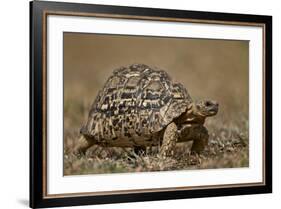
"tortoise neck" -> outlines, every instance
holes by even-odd
[[[205,122],[205,118],[207,118],[201,115],[197,113],[199,113],[198,111],[195,103],[191,103],[188,107],[186,112],[185,115],[185,120],[189,121],[193,123],[203,124]]]

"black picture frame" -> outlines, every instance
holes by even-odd
[[[272,16],[237,14],[191,11],[128,7],[70,3],[47,2],[41,1],[34,1],[30,3],[30,207],[37,208],[64,206],[72,206],[94,204],[146,201],[176,199],[236,195],[267,193],[272,193]],[[230,186],[221,188],[205,188],[193,190],[176,190],[149,192],[128,193],[96,195],[88,195],[70,196],[64,197],[60,196],[46,197],[45,192],[46,183],[44,179],[45,174],[44,167],[46,163],[44,147],[46,142],[43,139],[46,132],[46,100],[45,94],[46,78],[44,78],[44,65],[46,65],[44,58],[46,51],[44,44],[44,33],[46,33],[46,26],[43,19],[48,15],[54,13],[60,13],[67,15],[96,14],[123,15],[137,19],[140,17],[168,19],[173,19],[182,20],[187,19],[199,21],[204,21],[224,24],[233,22],[245,24],[263,24],[265,36],[264,43],[264,70],[265,68],[264,87],[265,103],[264,132],[266,141],[264,161],[265,165],[264,171],[265,177],[263,185],[257,185],[234,187]]]

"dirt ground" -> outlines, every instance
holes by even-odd
[[[128,172],[172,170],[189,169],[220,168],[247,167],[249,163],[248,144],[248,106],[249,54],[248,41],[189,39],[127,36],[65,33],[64,38],[64,175]],[[86,121],[90,107],[96,96],[98,91],[115,68],[122,66],[127,66],[134,63],[141,63],[160,68],[166,70],[174,80],[182,83],[188,90],[194,100],[205,98],[213,99],[219,102],[219,114],[206,120],[206,126],[210,134],[209,143],[205,151],[199,156],[190,155],[191,143],[184,143],[178,144],[174,157],[163,160],[157,157],[158,147],[136,156],[130,148],[126,152],[119,148],[108,148],[92,147],[85,156],[79,157],[73,155],[72,151],[79,138],[79,130]]]

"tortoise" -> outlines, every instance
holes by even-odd
[[[202,100],[194,102],[190,96],[187,90],[182,84],[173,82],[171,78],[166,72],[155,67],[150,67],[144,64],[134,64],[127,67],[123,67],[116,69],[106,82],[104,86],[99,92],[90,109],[87,122],[80,130],[81,136],[78,143],[75,148],[75,153],[84,153],[93,145],[99,145],[105,147],[129,147],[134,148],[136,152],[152,146],[160,146],[160,156],[171,156],[177,142],[193,141],[191,152],[199,153],[203,151],[208,142],[209,135],[207,130],[204,126],[205,118],[216,115],[218,111],[218,102],[211,100]]]

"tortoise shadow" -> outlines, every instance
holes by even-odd
[[[30,207],[29,206],[29,200],[25,199],[18,199],[17,202],[24,206]]]

